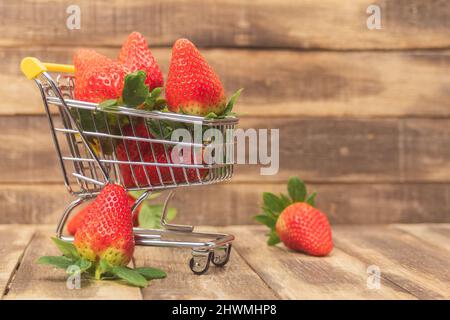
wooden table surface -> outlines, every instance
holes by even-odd
[[[35,261],[39,256],[59,253],[48,238],[53,234],[53,226],[43,225],[0,225],[0,287],[3,299],[437,299],[450,299],[450,224],[422,224],[418,225],[350,226],[334,226],[335,249],[329,257],[317,258],[289,251],[281,245],[269,248],[265,243],[265,229],[259,226],[237,226],[221,228],[202,228],[234,233],[236,237],[230,262],[225,268],[211,267],[207,274],[200,276],[193,275],[187,265],[190,254],[190,250],[146,247],[137,247],[134,262],[135,266],[153,266],[166,270],[169,276],[165,279],[152,281],[146,289],[141,289],[107,281],[100,282],[83,280],[81,290],[67,290],[65,273],[48,266],[37,265]],[[379,288],[368,288],[368,266],[374,266],[381,271]]]

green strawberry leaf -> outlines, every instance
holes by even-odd
[[[156,121],[149,119],[147,122],[148,128],[151,134],[156,137],[162,139],[169,139],[171,136],[173,131],[179,128],[182,128],[187,129],[186,125],[184,123],[180,122],[168,121],[162,120]]]
[[[167,207],[167,211],[166,218],[168,222],[174,220],[177,215],[177,209],[173,207],[169,207],[168,209]],[[161,207],[161,215],[163,209],[161,205]]]
[[[266,207],[262,207],[263,213],[268,216],[271,217],[276,220],[278,218],[279,214],[280,213],[276,213],[271,210],[270,209]]]
[[[103,272],[110,272],[112,270],[112,266],[104,259],[100,259],[99,264],[99,266]]]
[[[283,201],[275,195],[272,193],[268,192],[264,192],[263,195],[264,206],[266,207],[275,213],[279,213],[283,211],[285,207]]]
[[[313,193],[307,197],[306,202],[307,203],[312,206],[314,207],[315,205],[315,198],[317,194],[315,191],[314,193]]]
[[[150,206],[146,204],[143,204],[139,212],[138,219],[138,223],[139,227],[143,228],[152,229],[159,228],[160,226],[160,213],[156,210]]]
[[[155,88],[151,91],[150,96],[151,97],[155,100],[159,97],[160,97],[161,94],[163,89],[162,87],[158,87],[156,88]]]
[[[288,182],[288,192],[293,202],[304,202],[307,193],[306,191],[306,187],[303,181],[296,177],[291,177]]]
[[[37,261],[38,264],[52,265],[53,266],[62,269],[66,269],[70,266],[75,264],[77,262],[72,259],[65,256],[41,256]]]
[[[124,280],[130,284],[134,286],[145,288],[148,284],[148,283],[145,277],[138,272],[132,269],[122,266],[113,266],[111,270],[111,273]]]
[[[144,103],[149,95],[149,88],[145,83],[146,75],[145,71],[140,70],[129,74],[125,75],[124,86],[122,93],[122,98],[125,105],[129,107],[135,108],[140,105]]]
[[[221,116],[226,116],[231,114],[229,113],[231,113],[235,103],[243,90],[243,88],[241,88],[234,93],[228,102]]]
[[[158,103],[158,109],[163,103],[164,105],[165,101],[166,100],[159,98],[162,92],[162,88],[160,87],[156,87],[158,88],[154,88],[146,98],[145,101],[145,107],[144,105],[145,110],[149,110],[150,111],[156,109],[157,105],[157,101]]]
[[[267,215],[257,215],[253,218],[257,221],[265,225],[271,229],[273,229],[275,228],[276,220],[275,218]]]
[[[280,200],[282,201],[285,208],[291,204],[292,204],[292,202],[290,198],[283,194],[280,194]]]
[[[101,279],[102,280],[115,280],[119,279],[118,277],[110,272],[106,272],[102,274]]]
[[[153,205],[143,204],[139,213],[138,218],[138,223],[141,228],[157,229],[161,228],[160,221],[163,210],[163,205],[159,204]],[[177,209],[169,206],[167,214],[167,220],[170,221],[174,219],[177,213]]]
[[[161,110],[166,107],[167,103],[167,101],[165,99],[161,98],[157,98],[155,102],[154,103],[153,109],[156,110]]]
[[[101,110],[106,111],[116,111],[117,109],[118,104],[118,100],[116,99],[109,99],[100,103],[98,106]]]
[[[146,267],[141,267],[139,268],[135,268],[134,270],[136,271],[148,280],[156,279],[160,279],[168,277],[167,276],[167,274],[162,270],[154,268]]]
[[[216,113],[212,112],[208,113],[204,118],[210,120],[219,118],[219,117]]]
[[[51,237],[52,241],[54,242],[65,257],[70,258],[73,260],[76,260],[80,258],[80,257],[75,247],[72,243],[61,240],[55,237]]]
[[[273,246],[277,244],[281,241],[278,235],[274,229],[269,235],[269,237],[267,243],[269,246]]]
[[[76,264],[80,269],[81,272],[85,272],[89,270],[92,266],[92,262],[88,260],[81,258],[76,262]]]

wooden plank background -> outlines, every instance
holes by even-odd
[[[450,222],[450,7],[448,2],[419,0],[403,1],[386,0],[376,2],[381,6],[382,30],[368,30],[366,26],[368,0],[282,1],[259,0],[244,3],[236,0],[204,1],[77,1],[81,8],[81,30],[68,30],[65,25],[69,1],[0,1],[0,27],[5,31],[0,37],[0,128],[0,223],[53,223],[71,198],[65,191],[39,95],[33,83],[24,78],[18,67],[23,56],[35,56],[45,61],[69,63],[77,47],[88,46],[114,58],[129,31],[138,30],[146,36],[162,69],[166,73],[170,59],[170,46],[178,37],[188,37],[196,43],[221,77],[229,94],[240,86],[246,88],[237,108],[242,117],[240,128],[280,128],[280,172],[273,176],[260,176],[258,166],[239,166],[231,184],[180,190],[173,204],[183,209],[178,220],[198,224],[220,225],[252,223],[251,217],[257,213],[263,191],[281,192],[288,177],[298,175],[319,192],[318,204],[335,224],[438,222]]]

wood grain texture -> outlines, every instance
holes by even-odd
[[[32,238],[35,229],[34,226],[27,226],[12,224],[8,225],[1,225],[0,228],[0,300],[9,289],[8,286],[13,279],[16,269],[20,263],[24,251]]]
[[[400,230],[383,226],[376,227],[362,227],[358,228],[344,227],[334,228],[333,235],[336,247],[370,265],[374,265],[380,268],[381,278],[387,280],[386,282],[394,283],[420,299],[448,299],[450,295],[450,272],[448,268],[450,264],[450,254],[445,250],[429,244],[418,238]]]
[[[132,31],[137,30],[145,34],[153,45],[170,46],[177,38],[188,37],[201,46],[252,47],[317,48],[344,49],[373,49],[440,48],[449,46],[449,27],[450,7],[446,1],[396,0],[382,0],[377,2],[381,9],[382,30],[369,31],[365,23],[368,17],[367,8],[374,1],[366,0],[349,0],[345,1],[327,0],[318,2],[311,0],[298,1],[284,0],[278,1],[262,0],[246,2],[235,0],[206,1],[202,0],[187,1],[183,0],[159,1],[94,1],[82,0],[77,2],[81,10],[81,30],[69,30],[66,26],[67,17],[66,8],[73,3],[69,1],[11,1],[1,0],[0,22],[3,26],[13,26],[1,39],[0,46],[41,45],[101,45],[108,46],[121,44],[126,35]]]
[[[200,276],[193,274],[188,265],[191,254],[190,249],[179,249],[138,247],[135,256],[135,263],[137,267],[144,266],[158,267],[164,269],[168,274],[167,278],[160,281],[154,281],[146,288],[142,289],[143,299],[184,299],[208,300],[215,299],[254,299],[258,300],[265,299],[278,299],[277,295],[264,283],[240,255],[240,254],[233,250],[231,255],[229,264],[222,268],[211,265],[207,274]],[[212,231],[211,228],[205,230]]]
[[[271,117],[294,116],[322,117],[329,116],[369,116],[380,117],[395,116],[404,117],[409,116],[448,117],[450,113],[450,81],[447,75],[450,70],[450,51],[402,52],[304,52],[276,50],[242,50],[206,49],[201,51],[219,75],[228,94],[241,87],[245,89],[235,110],[244,116]],[[12,48],[0,48],[0,66],[2,70],[0,77],[0,95],[3,99],[0,114],[40,114],[44,111],[39,93],[35,85],[21,74],[18,67],[22,58],[26,56],[35,56],[44,61],[63,63],[71,63],[76,47],[64,48],[27,47],[22,49]],[[153,51],[165,75],[170,61],[170,49],[154,49]],[[115,58],[119,52],[118,48],[98,48],[100,52]]]
[[[26,250],[24,256],[7,295],[3,298],[12,300],[31,299],[97,299],[101,300],[106,299],[143,299],[139,289],[111,281],[112,282],[105,281],[99,282],[82,279],[80,289],[67,289],[66,284],[67,276],[63,270],[56,270],[50,266],[36,264],[36,260],[41,256],[46,255],[56,255],[60,252],[52,243],[50,239],[53,233],[50,227],[44,227],[36,232],[30,244]]]
[[[266,243],[266,228],[259,226],[237,226],[226,228],[227,231],[235,234],[236,240],[234,245],[243,258],[249,263],[257,274],[283,299],[409,299],[416,298],[394,284],[387,283],[379,290],[372,290],[367,288],[367,275],[366,270],[369,265],[335,247],[331,256],[319,258],[305,255],[287,250],[284,246],[269,247]]]
[[[314,184],[308,183],[309,190],[318,192],[317,205],[329,218],[333,224],[372,224],[395,223],[450,222],[450,184],[341,184],[337,183],[327,184]],[[222,184],[191,188],[186,188],[178,190],[170,205],[178,209],[177,222],[181,223],[199,225],[221,225],[254,224],[252,217],[260,211],[263,192],[286,193],[286,188],[284,184],[265,183],[246,183],[233,182]],[[13,223],[41,223],[56,224],[64,209],[73,198],[66,192],[64,186],[60,183],[49,185],[36,184],[30,185],[0,185],[0,223],[8,224]]]
[[[412,235],[427,243],[431,244],[437,247],[442,248],[450,253],[450,225],[446,224],[411,224],[407,225],[403,224],[393,225],[394,228],[399,229]]]
[[[441,183],[450,181],[450,149],[448,145],[450,138],[450,119],[404,119],[400,120],[388,119],[299,119],[291,118],[273,119],[269,122],[263,119],[244,119],[240,123],[240,128],[268,128],[280,130],[279,172],[275,175],[261,176],[259,165],[247,165],[237,166],[234,181],[257,182],[286,182],[289,176],[297,175],[308,181],[315,182],[437,182]],[[29,116],[7,117],[0,117],[0,125],[4,132],[0,137],[0,182],[5,183],[30,182],[61,182],[61,174],[45,117],[41,116]]]
[[[202,226],[199,230],[234,233],[236,237],[230,262],[225,268],[211,267],[207,275],[193,276],[187,264],[191,250],[149,247],[138,247],[135,254],[135,265],[158,267],[168,271],[167,279],[152,281],[148,287],[142,290],[114,282],[83,281],[81,290],[70,290],[65,287],[66,278],[64,272],[36,264],[36,259],[42,255],[55,255],[58,251],[50,241],[51,227],[43,225],[0,225],[0,239],[5,239],[0,243],[8,243],[8,248],[0,246],[0,255],[1,284],[14,273],[4,299],[207,299],[411,299],[441,299],[450,297],[449,282],[450,276],[448,268],[450,261],[450,251],[441,245],[441,239],[448,239],[450,224],[430,224],[422,225],[337,226],[333,227],[334,250],[329,256],[320,258],[306,255],[288,250],[281,244],[274,247],[266,246],[265,227],[244,225],[219,228]],[[368,278],[367,267],[377,265],[381,272],[379,289],[368,289],[367,284]]]

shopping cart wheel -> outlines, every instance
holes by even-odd
[[[225,246],[216,248],[213,253],[212,262],[215,265],[220,267],[226,265],[228,262],[230,257],[232,246],[231,242]]]
[[[193,251],[193,257],[190,259],[189,264],[190,268],[194,274],[199,275],[203,274],[208,271],[212,257],[213,253],[211,252],[199,252]]]

